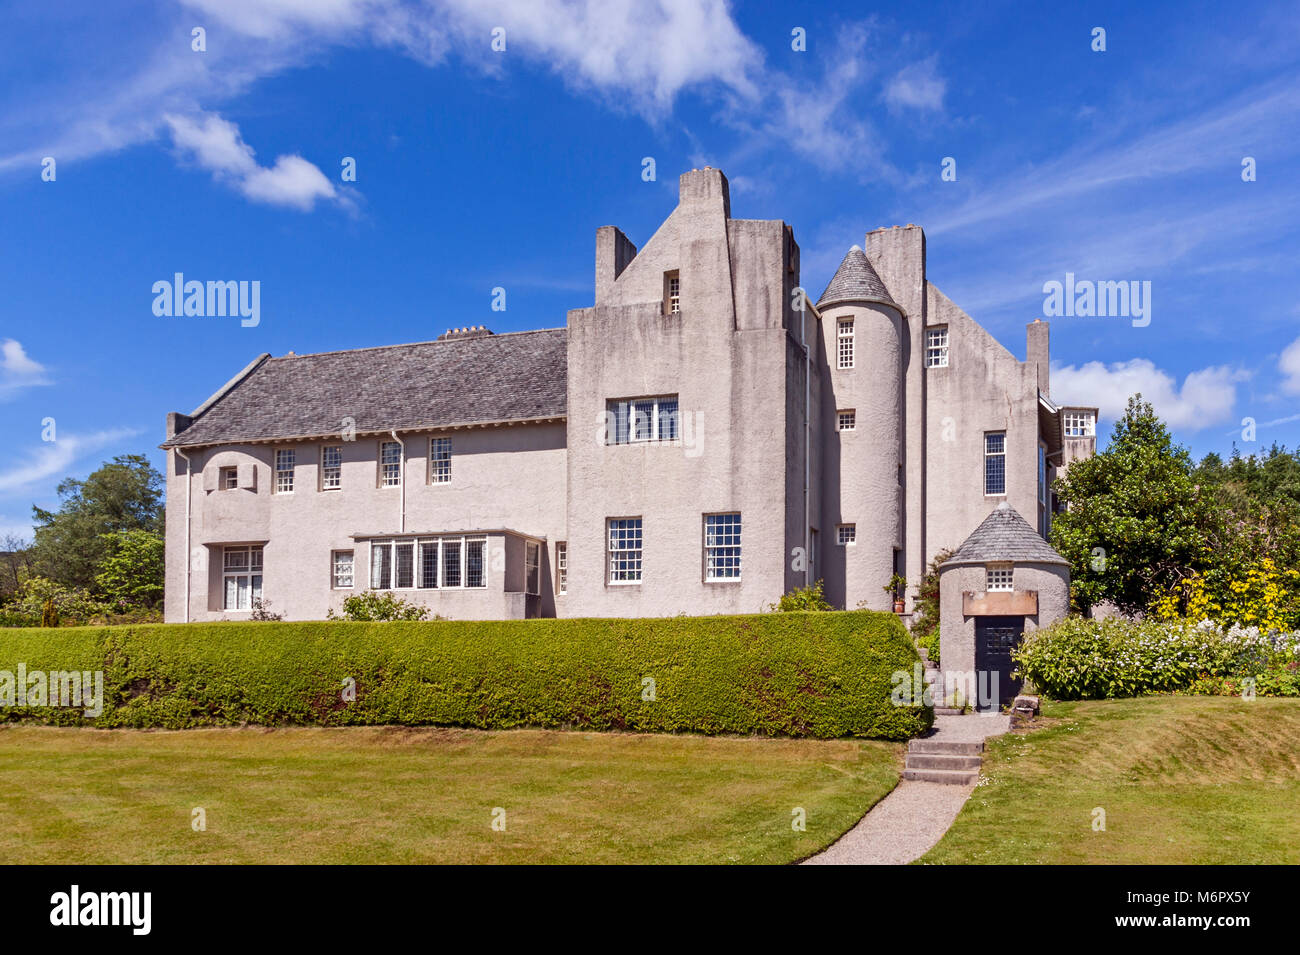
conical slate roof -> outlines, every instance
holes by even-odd
[[[873,302],[899,308],[859,246],[853,245],[845,257],[818,302],[818,308],[849,302]]]
[[[1008,502],[1002,501],[942,566],[1005,561],[1068,565],[1067,561],[1036,532]]]

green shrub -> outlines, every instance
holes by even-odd
[[[812,585],[794,589],[780,597],[778,602],[769,606],[770,611],[785,612],[814,611],[829,611],[833,610],[832,606],[827,602],[824,596],[822,580],[818,580]]]
[[[33,577],[24,581],[20,589],[6,608],[7,612],[43,620],[42,626],[58,626],[61,620],[87,621],[103,615],[113,609],[83,590],[66,587],[52,580],[41,577]]]
[[[859,611],[706,617],[362,623],[346,622],[216,623],[0,632],[0,669],[104,670],[104,713],[92,720],[77,710],[0,709],[0,718],[102,726],[179,728],[242,723],[344,725],[375,724],[448,725],[486,728],[573,727],[585,729],[907,739],[932,725],[930,707],[891,705],[892,674],[911,671],[918,659],[909,636],[893,614]]]
[[[937,627],[931,631],[918,633],[914,628],[913,633],[914,639],[919,648],[926,649],[929,661],[937,666],[940,662],[940,634]]]
[[[1300,658],[1300,634],[1262,634],[1258,629],[1235,626],[1227,630],[1205,622],[1109,619],[1099,621],[1073,617],[1029,635],[1014,654],[1019,672],[1047,695],[1061,699],[1089,699],[1127,697],[1160,692],[1223,692],[1224,681],[1257,675],[1257,694],[1290,695],[1278,692],[1291,685],[1286,677]],[[1275,671],[1278,678],[1259,679]]]
[[[342,618],[335,614],[331,608],[327,610],[327,618],[331,620],[343,619],[351,621],[415,621],[427,619],[430,609],[400,597],[388,591],[379,592],[367,590],[347,597],[343,602],[343,613]]]

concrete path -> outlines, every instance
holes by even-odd
[[[869,811],[859,823],[825,851],[806,860],[803,864],[841,864],[902,865],[917,859],[936,844],[951,825],[975,786],[904,780],[884,799]],[[926,739],[956,742],[981,741],[1008,731],[1010,720],[1007,715],[936,716],[935,728]]]

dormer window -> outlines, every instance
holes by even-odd
[[[675,270],[665,273],[664,282],[664,302],[665,314],[680,314],[680,272]]]

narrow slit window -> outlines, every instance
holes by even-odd
[[[839,369],[853,369],[855,360],[854,349],[855,332],[854,318],[838,319],[837,334],[837,364]]]
[[[1006,494],[1006,463],[1005,432],[987,432],[985,436],[985,487],[984,492],[986,496],[997,496]]]

